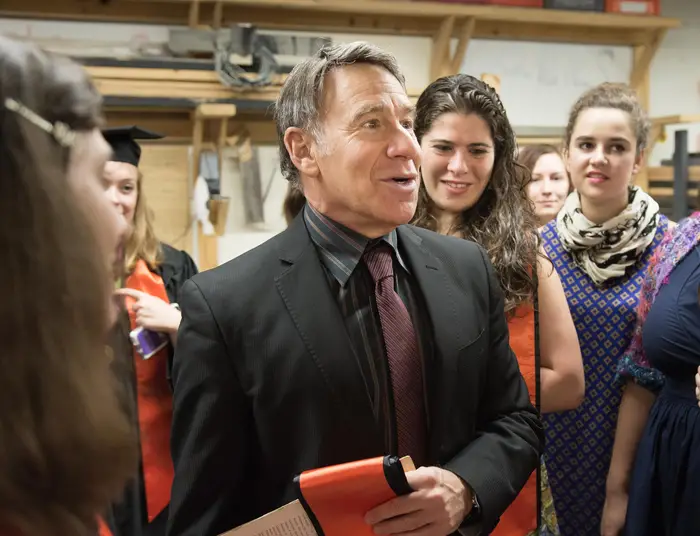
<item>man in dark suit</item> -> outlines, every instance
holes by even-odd
[[[413,109],[395,58],[370,45],[355,43],[327,48],[297,66],[284,84],[276,108],[282,172],[305,196],[308,203],[287,230],[253,250],[186,283],[179,297],[183,315],[173,367],[174,403],[172,446],[175,468],[168,536],[214,536],[255,518],[296,498],[293,477],[304,470],[389,454],[410,455],[421,467],[407,476],[414,493],[397,498],[368,513],[366,520],[379,534],[446,535],[458,530],[464,534],[488,534],[538,464],[543,430],[511,351],[499,283],[486,255],[476,244],[405,225],[415,212],[419,183],[420,150],[413,133]]]

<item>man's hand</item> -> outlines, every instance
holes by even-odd
[[[700,367],[698,367],[698,371],[695,376],[696,390],[695,389],[696,397],[699,402],[699,407],[700,405]]]
[[[133,310],[136,316],[136,324],[145,329],[165,333],[172,335],[177,332],[181,319],[181,313],[164,300],[141,291],[127,288],[123,288],[115,291],[118,296],[127,296],[134,299]]]
[[[461,524],[472,508],[472,497],[471,492],[462,480],[451,472],[435,467],[422,467],[406,474],[408,482],[414,492],[408,495],[395,498],[370,511],[366,516],[367,523],[372,525],[376,534],[385,535],[420,536],[445,536],[454,532]]]

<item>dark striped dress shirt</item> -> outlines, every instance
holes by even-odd
[[[304,208],[304,219],[310,236],[315,245],[325,270],[332,293],[337,299],[355,355],[364,378],[368,396],[372,404],[376,421],[384,434],[386,453],[397,453],[397,443],[391,386],[379,315],[375,301],[374,281],[362,258],[363,252],[381,239],[390,245],[394,253],[394,268],[396,289],[407,308],[412,319],[422,355],[429,346],[426,338],[428,330],[420,328],[425,324],[420,312],[420,293],[399,253],[398,238],[396,231],[375,240],[371,240],[324,216],[307,203]]]

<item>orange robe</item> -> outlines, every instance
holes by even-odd
[[[522,376],[525,380],[532,404],[539,408],[539,386],[538,382],[539,362],[536,345],[536,332],[535,311],[532,305],[524,304],[517,308],[514,315],[508,321],[510,344],[519,364]],[[501,518],[491,536],[525,536],[538,529],[539,512],[538,499],[539,491],[537,470],[530,477],[525,486]]]
[[[170,433],[172,417],[172,393],[168,383],[166,371],[169,350],[167,346],[146,360],[134,349],[133,354],[136,383],[139,432],[148,521],[151,522],[169,503],[174,471],[170,450]],[[134,270],[126,280],[124,287],[139,290],[170,303],[162,277],[151,271],[144,260],[139,260]],[[125,301],[132,330],[137,327],[135,314],[132,309],[134,300],[127,297]]]

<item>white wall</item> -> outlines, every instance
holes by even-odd
[[[578,95],[588,87],[604,80],[628,80],[631,66],[631,53],[628,48],[491,41],[472,41],[462,70],[479,77],[485,71],[502,77],[502,97],[512,123],[519,126],[564,126],[568,109]],[[700,61],[697,54],[700,49],[700,2],[684,0],[662,0],[662,15],[681,18],[684,27],[669,32],[652,65],[650,115],[700,114]],[[121,56],[158,50],[167,37],[166,28],[137,25],[5,20],[0,19],[0,33],[28,39],[68,53],[78,50],[98,55],[110,51]],[[236,214],[236,204],[232,207],[226,233],[219,241],[220,261],[225,261],[257,245],[285,227],[280,208],[286,189],[285,181],[278,175],[265,205],[266,225],[253,229],[243,226]],[[347,34],[329,34],[337,42],[365,39],[395,54],[405,74],[409,88],[419,90],[429,82],[430,40],[425,38]],[[235,160],[231,154],[227,160],[223,189],[234,196],[240,187]],[[263,181],[278,162],[275,147],[262,147],[259,152]],[[658,144],[651,158],[652,166],[673,153],[673,129],[669,128],[668,142]],[[692,125],[690,129],[690,151],[700,150],[700,125]]]
[[[700,114],[700,3],[696,0],[662,0],[662,15],[681,19],[682,27],[669,32],[655,58],[651,74],[650,112],[653,117],[680,114]],[[659,143],[651,156],[651,165],[658,164],[661,159],[670,158],[673,153],[673,134],[677,127],[667,128],[668,137],[666,143]],[[700,124],[679,127],[689,130],[689,151],[700,151]]]

